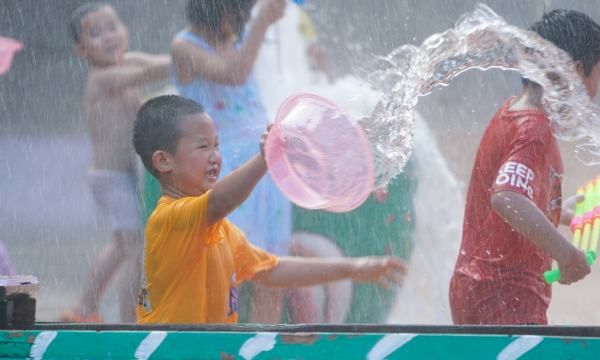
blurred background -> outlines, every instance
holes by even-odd
[[[90,159],[90,150],[81,113],[82,93],[86,66],[73,54],[73,45],[66,28],[69,13],[85,1],[73,0],[0,0],[0,35],[14,38],[24,43],[25,49],[17,55],[10,72],[0,77],[0,213],[0,240],[6,245],[17,273],[37,275],[43,287],[38,300],[38,320],[52,321],[73,304],[95,254],[110,237],[109,229],[97,210],[86,182]],[[376,55],[383,55],[403,44],[419,44],[430,35],[450,28],[465,13],[473,10],[478,2],[469,0],[307,0],[305,7],[315,23],[322,43],[327,50],[335,75],[360,74]],[[419,100],[418,110],[431,128],[451,173],[463,190],[470,176],[470,169],[481,134],[488,121],[508,96],[517,92],[521,83],[518,74],[494,70],[485,72],[470,71],[453,80],[451,85]],[[113,4],[129,29],[131,49],[157,53],[168,52],[172,36],[185,25],[183,0],[110,0],[104,2]],[[590,278],[570,287],[555,287],[549,322],[557,324],[600,325],[600,313],[594,310],[600,299],[598,266]],[[580,10],[600,21],[600,8],[595,0],[498,0],[484,2],[511,24],[526,27],[538,19],[546,9],[565,8]],[[600,173],[600,168],[583,166],[573,157],[574,149],[568,144],[562,144],[565,168],[564,195],[574,193],[575,188]],[[100,307],[107,321],[116,321],[115,291],[111,288]],[[459,237],[445,240],[459,243]]]

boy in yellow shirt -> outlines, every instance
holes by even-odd
[[[395,257],[377,257],[326,259],[283,257],[278,258],[250,244],[241,231],[226,219],[227,215],[243,203],[267,170],[263,154],[263,146],[266,133],[262,136],[259,154],[218,182],[221,163],[218,139],[212,119],[197,102],[175,95],[165,95],[150,100],[139,110],[134,127],[133,143],[145,166],[160,182],[163,195],[147,223],[144,265],[145,284],[140,293],[138,308],[138,323],[237,323],[237,287],[242,281],[251,280],[263,285],[287,287],[308,286],[348,278],[358,281],[372,281],[387,286],[400,282],[405,269],[403,262]]]

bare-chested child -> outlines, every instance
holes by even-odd
[[[123,274],[119,288],[119,308],[122,322],[135,322],[136,293],[141,281],[141,258],[143,251],[143,239],[141,233],[141,217],[136,186],[137,180],[135,175],[137,166],[131,142],[133,125],[136,113],[141,105],[140,87],[147,83],[168,77],[170,58],[166,55],[155,55],[128,51],[128,30],[112,6],[104,4],[90,3],[77,8],[71,15],[69,29],[74,39],[76,53],[88,62],[89,68],[84,94],[84,113],[93,149],[93,161],[89,176],[90,185],[95,199],[111,228],[113,237],[100,253],[92,266],[90,278],[86,281],[78,304],[62,316],[62,321],[79,322],[101,322],[98,312],[99,300],[107,284],[118,268],[122,268]]]

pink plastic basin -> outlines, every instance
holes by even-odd
[[[307,209],[323,209],[334,212],[345,212],[356,208],[366,200],[372,190],[375,175],[372,151],[365,134],[361,127],[329,100],[314,94],[303,93],[289,97],[279,108],[274,125],[266,141],[265,147],[266,159],[270,174],[281,191],[294,203]]]

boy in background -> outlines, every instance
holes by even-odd
[[[94,197],[111,228],[112,238],[97,257],[92,267],[90,278],[86,281],[78,306],[62,315],[62,320],[70,322],[101,322],[97,311],[100,298],[109,280],[119,268],[123,267],[123,275],[119,290],[119,305],[122,322],[135,322],[136,293],[141,280],[141,260],[143,241],[141,233],[141,217],[136,187],[136,161],[131,142],[134,118],[141,104],[140,89],[142,85],[168,77],[169,57],[129,51],[128,30],[112,7],[106,4],[90,3],[77,8],[71,15],[69,30],[74,40],[76,53],[88,63],[89,68],[84,93],[84,115],[93,150],[93,161],[89,176],[89,180]]]
[[[572,213],[562,209],[561,190],[563,167],[558,145],[542,103],[543,87],[525,78],[520,96],[509,98],[487,127],[477,153],[467,196],[461,248],[450,285],[450,303],[454,324],[485,324],[504,325],[547,324],[546,313],[551,299],[551,288],[542,277],[543,272],[551,268],[552,258],[556,260],[561,272],[561,283],[569,284],[585,277],[591,271],[584,255],[557,231],[557,224],[570,224]],[[587,15],[572,10],[555,10],[546,14],[531,29],[569,54],[590,97],[595,98],[600,77],[600,26]]]

